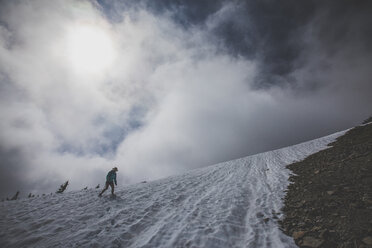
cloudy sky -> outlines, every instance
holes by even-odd
[[[372,97],[372,29],[371,1],[343,1],[249,0],[245,1],[191,0],[95,0],[27,0],[5,1],[0,2],[0,197],[9,196],[19,189],[24,194],[53,192],[66,180],[70,180],[70,190],[104,183],[106,172],[116,165],[119,169],[118,181],[121,185],[155,179],[224,161],[282,147],[322,136],[351,127],[371,115]]]

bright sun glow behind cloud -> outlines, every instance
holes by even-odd
[[[67,57],[75,71],[82,73],[87,74],[96,74],[104,72],[113,63],[115,52],[113,41],[109,32],[98,26],[81,25],[70,29],[67,35]]]

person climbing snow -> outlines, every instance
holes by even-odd
[[[105,187],[99,195],[101,197],[103,193],[107,190],[110,185],[111,187],[111,192],[112,196],[115,196],[114,191],[114,182],[117,187],[116,172],[119,170],[117,169],[119,168],[115,167],[110,171],[109,171],[106,177],[106,180]]]

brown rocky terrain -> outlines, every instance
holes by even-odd
[[[301,247],[319,247],[330,248],[334,247],[347,248],[353,248],[358,247],[363,248],[372,247],[372,124],[368,124],[350,130],[331,144],[329,148],[314,154],[299,162],[287,166],[295,174],[289,178],[292,183],[288,188],[283,211],[285,217],[280,223],[283,230],[286,234],[293,237],[297,245]]]

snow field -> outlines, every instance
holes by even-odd
[[[281,217],[280,211],[290,172],[285,166],[296,161],[302,160],[309,155],[326,148],[328,144],[345,133],[344,131],[329,136],[281,149],[226,162],[192,171],[188,173],[147,183],[143,183],[117,188],[117,197],[113,200],[107,191],[101,199],[97,195],[100,190],[92,189],[85,191],[78,191],[55,195],[0,203],[0,247],[209,247],[213,248],[224,247],[296,247],[293,240],[280,231],[277,222],[277,217]]]

